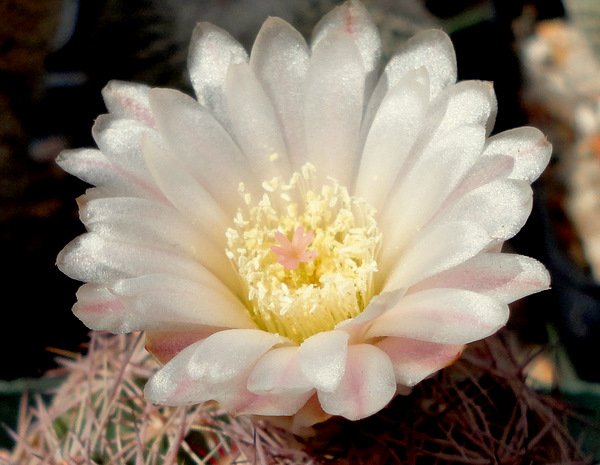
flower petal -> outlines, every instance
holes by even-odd
[[[306,378],[301,369],[298,358],[298,347],[280,347],[269,351],[260,358],[254,367],[249,377],[247,386],[248,390],[256,394],[263,395],[294,395],[308,392],[313,388],[313,384]]]
[[[339,415],[351,420],[358,420],[371,415],[382,409],[393,397],[396,391],[396,384],[394,370],[389,358],[384,352],[372,345],[364,344],[348,346],[348,356],[346,368],[338,387],[330,392],[318,391],[318,397],[324,411],[332,415]]]
[[[240,197],[237,190],[243,181],[250,188],[258,182],[252,178],[252,166],[244,156],[225,129],[215,120],[210,111],[191,98],[180,92],[167,89],[153,89],[150,93],[150,101],[156,120],[158,129],[169,147],[198,183],[202,185],[232,217],[237,210]],[[249,191],[255,195],[258,191]]]
[[[551,155],[552,147],[543,134],[537,129],[530,127],[522,127],[503,132],[492,137],[487,141],[483,156],[488,157],[503,155],[513,157],[515,162],[513,170],[509,177],[513,179],[523,180],[531,183],[536,180],[548,163]]]
[[[154,179],[170,202],[193,224],[212,237],[215,242],[224,246],[225,242],[224,234],[231,221],[225,214],[219,205],[209,194],[191,175],[181,163],[167,151],[161,148],[150,139],[144,138],[143,145],[144,156],[149,169]]]
[[[142,123],[150,127],[154,127],[154,120],[148,98],[148,94],[151,88],[147,85],[127,82],[122,81],[112,80],[102,89],[102,95],[109,112],[121,118],[133,119]]]
[[[231,381],[239,377],[246,378],[257,360],[265,353],[275,345],[288,342],[288,340],[278,335],[255,329],[233,329],[218,332],[199,343],[188,364],[187,373],[192,380],[199,380],[214,385]]]
[[[357,196],[365,199],[378,210],[382,210],[389,193],[419,134],[429,102],[428,75],[421,69],[417,71],[407,73],[386,95],[379,108],[368,133],[360,162],[355,191]]]
[[[504,325],[508,318],[508,306],[495,299],[475,292],[459,289],[451,289],[435,288],[407,295],[399,301],[395,308],[387,312],[372,322],[366,333],[368,337],[390,336],[410,338],[442,344],[462,345],[491,335]]]
[[[298,359],[300,367],[306,378],[315,388],[321,391],[328,392],[335,390],[338,386],[343,376],[345,368],[349,335],[346,332],[334,330],[318,333],[306,339],[302,344],[298,350]]]
[[[114,333],[126,333],[131,331],[131,327],[125,323],[126,315],[125,306],[118,297],[108,291],[105,286],[87,283],[81,286],[76,293],[77,301],[73,307],[73,313],[89,328],[93,330],[100,331],[104,330]]]
[[[154,201],[132,197],[100,198],[88,200],[84,195],[85,203],[80,202],[80,218],[89,231],[110,240],[121,242],[129,242],[174,253],[187,255],[203,265],[233,289],[237,289],[239,281],[232,276],[230,263],[218,245],[198,228],[189,223],[179,212],[170,206]]]
[[[164,331],[160,330],[154,331],[145,331],[145,348],[161,364],[165,364],[190,345],[206,338],[218,331],[224,328],[204,327],[198,328],[190,328],[186,330],[174,331]]]
[[[64,170],[76,176],[89,184],[102,187],[113,196],[142,196],[157,199],[164,199],[163,195],[153,181],[118,164],[107,158],[100,150],[92,149],[74,149],[62,151],[55,161]]]
[[[144,395],[150,401],[164,405],[185,405],[215,399],[236,400],[240,403],[240,394],[244,394],[244,386],[248,375],[257,359],[275,345],[286,341],[285,338],[258,330],[225,330],[214,334],[185,348],[157,372],[146,385]],[[233,399],[229,397],[234,392]]]
[[[363,108],[363,98],[365,83],[365,72],[359,50],[350,35],[333,30],[314,47],[310,62],[306,82],[305,107],[305,123],[308,148],[308,161],[317,167],[317,171],[322,178],[330,174],[343,185],[350,185],[358,154],[358,140]]]
[[[325,39],[330,31],[342,31],[352,36],[356,43],[360,52],[365,70],[368,76],[366,81],[372,81],[375,73],[378,69],[382,46],[379,32],[367,10],[359,1],[354,0],[350,0],[338,6],[323,17],[315,27],[313,32],[312,47],[314,49],[320,41]]]
[[[108,240],[103,237],[93,233],[87,233],[71,241],[59,254],[57,258],[57,265],[61,271],[76,280],[95,283],[106,283],[114,280],[155,273],[171,274],[201,282],[212,275],[208,270],[195,261],[185,257],[150,247],[145,247],[134,243],[120,242],[113,240]]]
[[[531,211],[533,199],[531,188],[527,182],[508,179],[500,179],[487,184],[469,192],[453,204],[442,210],[438,216],[434,218],[432,222],[441,221],[471,221],[483,226],[490,237],[498,243],[504,242],[515,235],[525,223]]]
[[[227,32],[209,23],[198,23],[193,32],[189,49],[188,66],[192,85],[199,102],[211,109],[216,118],[227,127],[228,123],[227,109],[225,101],[224,92],[227,70],[231,64],[245,62],[249,59],[243,47]]]
[[[180,330],[193,325],[214,326],[233,328],[256,328],[243,304],[231,291],[215,278],[210,283],[205,284],[165,274],[153,274],[117,281],[108,289],[121,300],[127,311],[122,320],[133,330]]]
[[[457,76],[457,70],[456,59],[452,43],[448,35],[439,30],[428,30],[419,33],[407,40],[398,53],[390,59],[384,71],[385,86],[389,89],[393,86],[408,72],[424,66],[427,70],[430,77],[430,89],[432,98],[436,97],[443,89],[456,82]]]
[[[250,65],[271,101],[280,122],[288,153],[295,171],[299,171],[306,159],[306,144],[304,124],[304,112],[303,91],[309,59],[309,52],[307,44],[301,34],[286,22],[279,18],[271,17],[264,22],[253,46],[250,58]]]
[[[491,240],[484,228],[476,223],[464,222],[442,222],[424,230],[410,249],[406,250],[399,261],[389,272],[383,291],[406,288],[426,278],[458,265],[473,257],[490,244]]]
[[[421,230],[470,169],[481,152],[485,139],[484,128],[478,125],[468,125],[458,128],[440,139],[432,138],[406,174],[398,183],[381,216],[380,229],[385,232],[386,240],[382,246],[381,255],[385,259],[381,269],[386,270],[389,262],[397,260],[398,256],[417,233],[422,234]]]
[[[534,259],[519,255],[503,253],[483,253],[476,256],[462,264],[426,279],[410,289],[410,293],[429,288],[453,288],[471,290],[489,296],[507,304],[528,295],[548,289],[550,285],[550,276],[544,265]]]
[[[427,377],[454,362],[462,352],[464,345],[459,345],[441,344],[413,339],[405,338],[388,337],[379,342],[375,343],[375,346],[387,354],[390,359],[393,366],[397,383],[410,387],[415,385]]]
[[[229,110],[231,131],[259,181],[268,180],[278,176],[288,179],[291,174],[289,162],[285,145],[277,116],[271,103],[260,83],[247,63],[231,65],[226,76],[225,95]]]

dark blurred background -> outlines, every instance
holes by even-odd
[[[267,15],[283,16],[307,36],[318,19],[340,1],[292,0],[287,2],[252,0],[84,0],[6,0],[0,3],[0,250],[4,271],[0,282],[3,295],[0,379],[5,393],[10,394],[16,379],[35,379],[54,366],[56,351],[81,351],[88,331],[70,312],[79,284],[62,275],[54,265],[56,256],[64,245],[84,230],[77,217],[75,198],[87,188],[82,182],[62,172],[53,161],[62,149],[94,145],[90,132],[95,117],[105,111],[99,92],[110,79],[130,80],[190,90],[185,68],[187,45],[195,21],[210,21],[228,30],[248,47]],[[522,69],[516,51],[515,23],[520,20],[521,32],[533,31],[536,21],[565,16],[561,0],[488,0],[366,0],[366,4],[383,31],[385,51],[388,56],[403,39],[423,27],[439,27],[450,33],[456,48],[460,79],[492,80],[498,97],[499,109],[495,132],[527,124],[529,119],[522,100]],[[547,208],[546,186],[541,185],[534,213],[528,226],[511,242],[510,247],[548,263],[554,276],[555,290],[527,300],[517,320],[526,337],[543,341],[546,322],[551,319],[566,327],[563,338],[572,339],[573,353],[598,350],[597,333],[590,332],[585,346],[580,348],[582,339],[571,335],[561,309],[565,292],[577,301],[580,290],[590,297],[590,311],[599,313],[597,288],[586,269],[579,269],[560,252],[560,241],[555,237],[556,220],[563,226],[566,220]],[[588,362],[578,367],[584,378],[599,382],[600,370]]]

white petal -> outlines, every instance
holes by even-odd
[[[393,366],[397,383],[406,386],[413,386],[432,374],[447,366],[456,360],[462,351],[463,345],[456,345],[440,344],[413,339],[388,337],[374,345],[387,354],[390,359]]]
[[[298,347],[280,347],[269,351],[260,358],[254,367],[249,377],[247,386],[248,390],[254,393],[262,395],[294,395],[309,392],[313,387],[312,383],[306,378],[301,369],[298,359]]]
[[[144,179],[151,180],[148,170],[145,164],[142,152],[142,138],[147,137],[158,141],[158,134],[153,130],[142,123],[132,120],[121,119],[111,115],[100,115],[96,120],[92,129],[92,133],[99,148],[107,158],[113,163],[128,172],[135,173],[136,176]]]
[[[411,338],[443,344],[451,344],[460,345],[484,338],[494,333],[505,324],[508,318],[508,306],[495,299],[475,292],[459,289],[447,289],[438,288],[426,290],[405,296],[394,309],[387,312],[374,321],[367,331],[366,335],[371,337],[390,336]]]
[[[73,150],[65,150],[57,157],[56,162],[61,168],[88,183],[97,186],[101,186],[112,196],[143,196],[149,198],[164,199],[163,195],[153,181],[114,163],[105,156],[101,151],[94,149],[77,149]]]
[[[313,50],[320,41],[325,39],[330,31],[334,30],[344,32],[350,35],[355,41],[360,52],[367,75],[374,75],[378,70],[382,44],[378,29],[365,7],[358,1],[354,0],[350,0],[335,8],[323,17],[315,27],[313,33],[313,37],[311,45]]]
[[[198,100],[212,110],[218,120],[227,125],[228,119],[224,95],[225,82],[228,68],[231,64],[244,62],[248,60],[247,54],[243,47],[227,32],[209,23],[198,23],[193,32],[189,50],[188,67],[192,84]]]
[[[398,54],[392,57],[385,69],[384,76],[388,88],[393,86],[408,72],[424,66],[427,70],[430,77],[431,98],[435,97],[446,87],[456,82],[457,74],[456,58],[451,40],[444,32],[437,30],[428,30],[419,33],[408,40],[402,47]]]
[[[485,157],[481,156],[475,163],[459,184],[449,196],[441,208],[442,210],[447,206],[453,203],[459,198],[471,191],[477,188],[495,180],[508,177],[514,166],[514,160],[510,157],[503,156]]]
[[[277,344],[286,343],[286,339],[280,336],[256,329],[233,329],[218,332],[199,343],[194,353],[190,359],[187,368],[188,374],[192,380],[201,380],[209,384],[218,384],[232,381],[239,377],[246,378],[249,374],[255,362],[272,347]]]
[[[132,330],[165,330],[183,329],[195,325],[237,328],[256,328],[250,317],[247,310],[237,297],[215,278],[205,284],[165,274],[152,274],[118,281],[109,286],[109,290],[119,298],[126,308],[127,314],[124,319]]]
[[[151,111],[148,98],[148,94],[150,90],[149,86],[142,84],[112,80],[102,89],[102,95],[105,103],[110,113],[122,118],[133,119],[143,123],[150,127],[154,127],[154,118]]]
[[[513,237],[524,225],[531,211],[532,205],[532,192],[528,182],[506,179],[500,179],[480,187],[468,193],[459,199],[452,205],[445,208],[433,221],[469,221],[482,225],[492,239],[499,243]]]
[[[342,185],[350,186],[358,154],[358,139],[362,116],[365,73],[358,48],[350,36],[332,30],[315,48],[311,58],[306,82],[305,113],[306,134],[308,146],[308,161],[317,167],[317,175],[322,177],[331,176],[338,180]]]
[[[230,66],[226,80],[225,95],[229,110],[231,131],[259,181],[269,180],[278,175],[288,180],[291,174],[289,162],[278,119],[274,109],[264,90],[248,64],[241,63]]]
[[[488,157],[502,155],[512,157],[515,161],[513,170],[509,177],[513,179],[517,179],[526,181],[530,183],[536,180],[548,163],[551,155],[552,147],[543,134],[537,129],[530,127],[522,127],[503,132],[492,137],[487,141],[483,156]]]
[[[244,387],[242,382],[236,390],[232,390],[222,395],[218,396],[218,400],[221,406],[227,411],[235,415],[241,415],[246,414],[270,416],[288,416],[293,415],[304,406],[313,393],[309,392],[291,395],[258,395],[251,392]]]
[[[386,95],[379,108],[367,136],[360,163],[355,192],[357,196],[365,199],[378,210],[383,209],[384,203],[420,131],[429,102],[429,89],[427,83],[427,74],[422,70],[407,73]]]
[[[492,131],[494,124],[497,111],[497,103],[495,94],[492,83],[483,81],[464,81],[448,87],[438,96],[438,101],[432,104],[432,111],[445,110],[444,123],[440,126],[439,131],[448,133],[460,125],[471,124],[481,125],[486,128],[486,137]]]
[[[481,153],[485,138],[484,129],[480,126],[467,125],[456,129],[440,140],[434,138],[418,157],[404,178],[399,180],[396,190],[389,199],[382,214],[379,226],[385,234],[385,240],[380,255],[387,260],[397,260],[398,255],[413,239],[427,223],[449,195],[460,182]],[[386,270],[387,263],[383,262],[381,270]]]
[[[440,223],[423,231],[414,245],[403,253],[399,259],[391,268],[383,289],[385,291],[406,288],[426,278],[463,263],[480,252],[490,243],[491,239],[483,227],[474,223],[462,222],[454,222],[450,223]]]
[[[155,273],[173,274],[185,278],[197,280],[203,280],[206,275],[211,273],[195,261],[185,257],[150,247],[146,247],[133,243],[108,240],[103,237],[93,233],[87,233],[71,241],[59,254],[57,258],[57,265],[61,271],[74,279],[86,282],[103,283],[114,280]]]
[[[339,415],[353,421],[364,418],[373,414],[385,407],[393,397],[396,391],[396,384],[393,367],[388,356],[373,345],[361,344],[349,346],[347,365],[342,379],[337,389],[331,392],[318,391],[318,397],[324,411],[332,415]]]
[[[149,139],[144,138],[144,156],[150,172],[167,199],[196,227],[200,228],[212,238],[218,244],[225,244],[225,233],[231,221],[212,197],[191,175],[181,162]]]
[[[411,293],[419,290],[438,287],[468,289],[495,298],[507,304],[525,296],[548,289],[550,284],[550,276],[544,265],[533,259],[525,256],[503,253],[484,253],[476,256],[464,263],[427,279],[410,289]]]
[[[279,18],[271,17],[264,22],[253,46],[250,58],[250,65],[272,103],[281,125],[288,152],[295,171],[299,171],[306,158],[306,143],[304,127],[304,111],[303,92],[306,73],[308,68],[309,54],[308,47],[302,35],[286,22]]]
[[[298,350],[298,358],[301,369],[305,376],[314,387],[322,391],[332,391],[338,387],[339,383],[343,376],[346,364],[346,360],[349,335],[346,332],[334,330],[315,334],[304,341]]]
[[[233,216],[237,210],[241,199],[237,189],[242,181],[250,188],[259,183],[251,176],[251,165],[227,132],[214,118],[208,110],[193,99],[180,92],[166,89],[153,89],[150,94],[150,100],[156,120],[158,129],[172,151],[181,161],[195,179]]]

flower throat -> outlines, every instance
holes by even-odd
[[[376,254],[381,237],[374,218],[375,210],[362,199],[351,198],[346,189],[332,179],[315,190],[315,168],[308,164],[285,185],[278,177],[263,184],[265,192],[256,204],[249,194],[244,195],[245,207],[238,211],[233,221],[234,226],[226,231],[227,245],[226,253],[240,277],[248,311],[260,329],[287,337],[298,343],[315,334],[333,329],[339,322],[355,317],[362,312],[373,296],[373,274],[377,271]]]

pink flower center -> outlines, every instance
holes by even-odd
[[[295,231],[291,243],[284,234],[279,231],[275,232],[275,238],[281,247],[276,246],[272,246],[271,249],[275,254],[279,263],[289,270],[294,270],[298,268],[300,263],[307,263],[313,261],[318,255],[318,251],[314,250],[306,250],[308,246],[314,239],[314,231],[309,231],[305,236],[303,226],[298,226]]]

